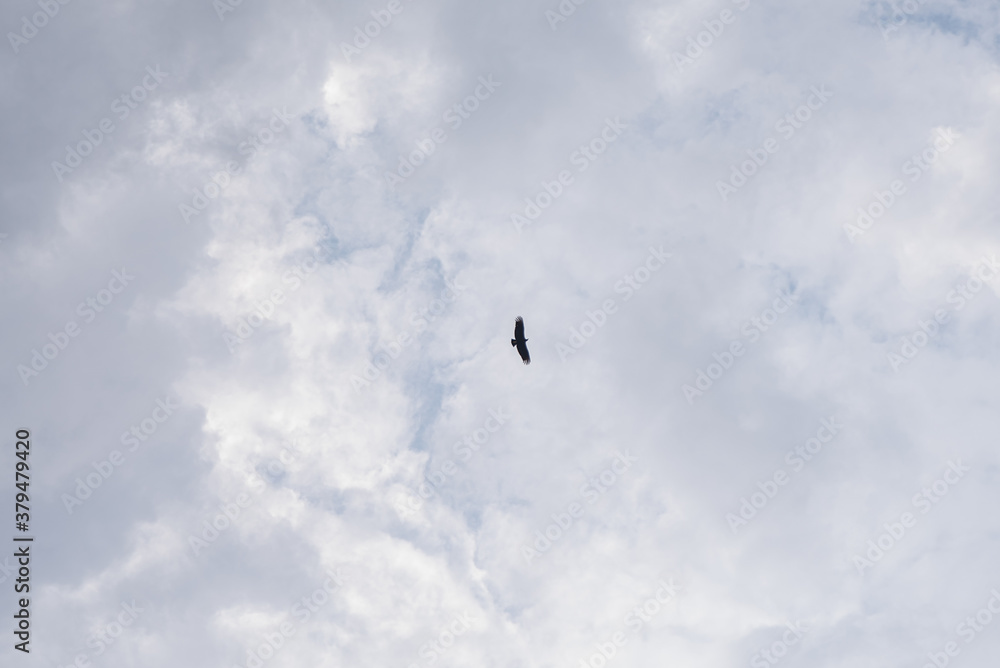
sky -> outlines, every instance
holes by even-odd
[[[531,668],[991,667],[1000,655],[1000,540],[997,418],[1000,162],[1000,6],[988,0],[781,3],[762,0],[460,2],[456,0],[103,2],[14,0],[1,6],[0,242],[2,501],[0,580],[4,666]],[[532,364],[524,366],[510,342],[515,317],[523,316]],[[15,551],[30,545],[23,593]]]

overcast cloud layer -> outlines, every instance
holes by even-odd
[[[1000,653],[997,415],[1000,165],[1000,8],[991,0],[876,2],[407,0],[344,2],[15,0],[1,7],[0,186],[2,517],[0,657],[4,666],[444,667],[922,667],[993,668]],[[14,650],[14,445],[16,429],[31,430],[31,653]],[[524,367],[509,342],[515,316],[524,316],[533,363]]]

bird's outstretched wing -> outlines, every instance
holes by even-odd
[[[524,324],[523,319],[520,315],[516,318],[515,325],[514,336],[516,341],[524,341]]]
[[[527,365],[531,362],[529,353],[525,342],[523,341],[518,343],[517,350],[523,362],[523,364]]]

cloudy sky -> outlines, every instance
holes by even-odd
[[[0,555],[3,666],[533,667],[995,667],[1000,645],[997,413],[1000,163],[1000,8],[990,0],[785,3],[762,0],[464,2],[449,0],[344,2],[15,0],[3,4],[0,238],[4,546]],[[11,537],[31,535],[29,655],[14,649],[17,566]],[[28,530],[15,529],[15,466],[24,460],[30,473]],[[531,364],[524,367],[509,342],[516,315],[525,318]],[[15,454],[18,429],[30,432],[27,458]]]

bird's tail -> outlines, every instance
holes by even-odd
[[[515,339],[511,339],[511,345],[514,347],[516,347],[517,344]]]

